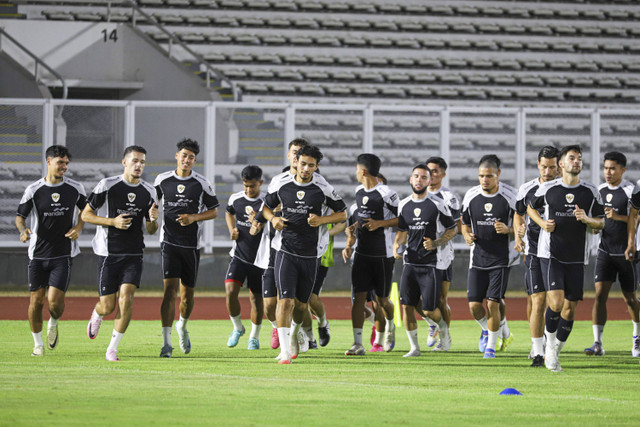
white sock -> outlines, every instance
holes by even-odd
[[[560,352],[562,350],[566,343],[566,341],[561,341],[557,340],[556,343],[557,341],[558,348],[558,352]]]
[[[260,325],[252,323],[250,337],[248,338],[253,338],[258,339],[261,328],[261,323]]]
[[[297,335],[300,329],[301,325],[302,324],[296,323],[296,322],[292,320],[291,324],[290,329],[291,336],[295,336],[297,340]]]
[[[392,319],[385,319],[385,331],[391,332],[395,331],[395,327],[394,320]]]
[[[375,337],[374,343],[377,344],[382,345],[384,335],[383,334],[383,333],[378,332],[376,328]]]
[[[444,319],[441,319],[437,324],[440,330],[440,333],[445,335],[448,334],[448,327]]]
[[[488,329],[487,317],[486,316],[479,320],[476,319],[476,321],[481,327],[483,331],[487,331]]]
[[[312,326],[311,326],[307,328],[303,328],[307,336],[309,341],[313,341],[315,340],[313,332],[313,330]]]
[[[123,333],[119,333],[114,329],[113,331],[111,340],[107,350],[108,351],[110,350],[117,351],[118,346],[123,336]]]
[[[407,330],[406,332],[410,342],[412,352],[414,350],[420,350],[418,342],[418,330],[416,329],[411,331]]]
[[[290,328],[286,327],[278,327],[278,334],[280,345],[281,351],[281,355],[284,354],[290,359]]]
[[[186,329],[187,321],[188,323],[188,318],[184,318],[181,314],[180,316],[179,321],[180,322],[180,326],[179,327],[183,328],[181,329]]]
[[[92,313],[92,317],[95,316],[101,318],[99,319],[103,319],[103,315],[98,314],[96,310],[95,311],[95,307]]]
[[[532,342],[532,347],[534,357],[535,356],[540,355],[544,355],[544,337],[541,337],[537,338],[533,337],[531,338]]]
[[[635,337],[640,336],[640,322],[632,322],[633,324],[633,336]]]
[[[430,326],[438,326],[438,323],[437,323],[430,318],[428,317],[426,317],[425,320]]]
[[[557,341],[556,337],[557,331],[552,333],[547,331],[545,328],[545,336],[547,340],[546,344],[547,346],[552,345],[557,345]]]
[[[319,317],[318,318],[318,326],[321,327],[326,327],[328,322],[327,321],[326,312],[325,314]]]
[[[508,338],[510,334],[510,331],[507,322],[506,315],[505,317],[500,323],[500,330],[501,334],[500,337],[502,337],[504,339]]]
[[[275,320],[273,321],[269,321],[272,326],[272,328],[276,328],[277,330],[277,324]]]
[[[163,346],[167,346],[165,345],[171,346],[171,332],[172,328],[170,327],[162,327],[163,342]]]
[[[236,330],[242,331],[243,327],[241,320],[241,315],[236,315],[238,316],[230,316],[231,322],[232,320],[233,325]]]
[[[362,337],[363,329],[361,328],[353,328],[354,344],[358,345],[362,345],[363,341],[362,342]]]
[[[371,313],[368,317],[367,316],[365,320],[368,320],[372,325],[375,324],[375,313],[372,311],[369,312]]]
[[[594,340],[596,342],[602,343],[602,337],[603,333],[604,325],[592,325]]]
[[[56,319],[52,317],[50,317],[50,318],[47,325],[48,327],[48,329],[50,329],[54,327],[58,324],[58,319]]]
[[[32,331],[32,335],[34,340],[34,345],[37,346],[43,346],[42,331],[41,331],[37,333],[33,333]]]
[[[500,330],[500,329],[497,331],[493,331],[489,330],[488,333],[488,339],[486,349],[487,350],[491,349],[495,351],[499,334]]]

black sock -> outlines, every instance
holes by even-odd
[[[553,333],[557,331],[560,318],[560,312],[556,312],[552,310],[549,306],[545,313],[545,328],[549,333]]]
[[[573,326],[574,322],[573,320],[569,321],[561,317],[558,323],[557,330],[557,334],[556,336],[558,341],[566,342],[571,331]]]

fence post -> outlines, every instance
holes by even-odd
[[[440,155],[449,165],[450,161],[450,113],[449,108],[445,106],[443,110],[441,110],[440,115]],[[443,185],[448,186],[449,184],[449,176],[447,175],[444,179]]]
[[[526,112],[521,108],[516,114],[516,159],[515,163],[516,173],[516,182],[514,183],[516,188],[525,181],[526,157]]]
[[[205,113],[205,137],[204,146],[205,150],[204,163],[204,175],[215,188],[215,166],[216,158],[215,154],[216,140],[216,117],[217,109],[214,103],[212,102],[207,105]],[[215,239],[214,232],[214,226],[216,219],[209,221],[205,221],[204,228],[204,247],[205,253],[212,253],[213,243]],[[220,208],[218,215],[222,212]],[[224,213],[223,218],[224,221]]]

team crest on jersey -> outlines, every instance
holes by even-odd
[[[608,195],[607,193],[606,200],[606,201],[610,203],[613,197],[613,194],[609,193]]]
[[[58,193],[53,193],[52,195],[51,193],[52,200],[57,203],[60,199],[60,194]]]
[[[362,203],[366,205],[369,199],[368,196],[364,196],[362,199]]]
[[[484,207],[486,212],[491,212],[493,206],[492,203],[485,203]]]
[[[413,212],[415,216],[415,217],[419,217],[421,212],[421,209],[419,208],[415,208]]]
[[[253,207],[251,206],[246,206],[245,208],[245,212],[247,215],[251,215],[254,211]]]
[[[128,193],[128,198],[129,202],[133,203],[132,202],[136,199],[136,194],[134,193]]]
[[[305,194],[305,192],[303,191],[298,191],[297,193],[297,197],[300,201],[301,200],[304,198]]]
[[[177,187],[178,194],[179,192],[180,194],[184,192],[185,188],[186,187],[182,184],[179,184]]]
[[[575,197],[572,193],[567,193],[565,197],[567,202],[570,203],[572,203],[574,201]]]

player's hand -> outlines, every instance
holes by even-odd
[[[80,232],[76,227],[72,227],[65,235],[65,237],[66,237],[73,241],[74,240],[78,239]]]
[[[367,218],[362,220],[364,222],[363,227],[365,229],[369,231],[374,231],[379,228],[381,227],[380,222],[379,220],[375,220],[371,218]]]
[[[545,231],[550,233],[554,232],[556,226],[555,221],[556,220],[546,220],[541,228]]]
[[[358,221],[350,226],[345,228],[345,232],[347,239],[353,238],[355,235],[355,229],[358,225]]]
[[[125,230],[129,228],[131,224],[132,220],[132,215],[123,213],[114,218],[114,222],[113,226],[118,229],[122,229]]]
[[[256,235],[259,234],[262,229],[263,229],[264,225],[254,220],[252,220],[252,224],[249,232],[251,236],[252,235]]]
[[[155,202],[154,202],[152,206],[149,210],[149,215],[150,221],[154,222],[155,221],[159,218],[159,210]]]
[[[525,224],[521,224],[516,231],[517,231],[517,236],[521,238],[525,238],[524,237],[526,233],[526,228]]]
[[[233,240],[237,240],[239,236],[239,231],[238,229],[234,227],[230,232],[230,239]]]
[[[477,238],[476,237],[474,233],[466,233],[468,234],[463,233],[463,235],[465,242],[468,246],[472,246]]]
[[[192,214],[180,214],[177,219],[177,221],[182,227],[187,226],[195,222],[195,220]]]
[[[402,259],[403,255],[402,253],[399,253],[400,247],[401,245],[398,243],[394,241],[392,249],[393,249],[393,257],[396,259]]]
[[[309,225],[313,227],[317,227],[323,224],[322,220],[320,219],[323,217],[310,213],[307,221]]]
[[[587,216],[584,210],[578,207],[580,206],[576,205],[575,204],[575,209],[573,212],[573,213],[577,220],[582,222],[586,224]]]
[[[23,243],[29,240],[30,240],[30,236],[32,233],[32,232],[29,228],[25,228],[20,234],[20,241]]]
[[[354,248],[346,246],[342,251],[342,255],[344,263],[347,264],[349,261],[353,253],[353,249]]]
[[[500,221],[496,220],[494,223],[494,227],[495,231],[499,234],[509,234],[509,227],[504,223]]]
[[[523,240],[518,234],[515,239],[515,243],[514,248],[517,252],[522,253],[524,252],[524,249],[525,245]]]
[[[633,245],[628,245],[624,253],[626,261],[634,261],[635,259],[636,253],[636,249],[635,244],[631,244]]]
[[[436,249],[437,247],[436,242],[433,240],[427,237],[424,237],[423,246],[426,250],[431,251]]]
[[[275,230],[281,230],[288,226],[287,225],[288,220],[282,217],[273,217],[271,220],[272,226],[273,226]]]
[[[248,220],[253,223],[257,214],[258,213],[254,210],[250,210],[252,211],[248,214]]]

